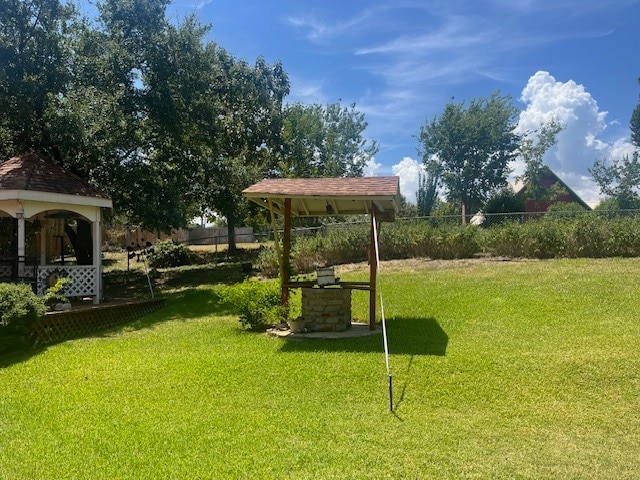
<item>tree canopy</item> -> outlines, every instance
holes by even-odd
[[[66,94],[70,80],[70,63],[71,51],[66,41],[76,14],[72,6],[55,0],[0,0],[0,155],[5,158],[14,153],[34,149],[44,149],[52,144],[51,134],[47,120],[55,106],[56,99]]]
[[[632,113],[630,122],[631,140],[635,150],[631,155],[626,155],[621,158],[615,159],[610,163],[605,159],[597,159],[589,170],[602,193],[608,196],[612,203],[620,209],[640,209],[640,100]]]
[[[420,148],[427,171],[431,172],[438,171],[441,184],[446,188],[448,201],[461,204],[463,216],[476,213],[491,194],[506,184],[509,168],[508,164],[517,155],[518,137],[514,132],[516,125],[516,109],[513,105],[511,97],[503,96],[496,92],[488,98],[473,99],[467,107],[464,102],[447,104],[442,114],[421,127],[419,139],[421,144]]]
[[[554,119],[544,123],[537,129],[531,132],[527,132],[521,137],[519,150],[519,154],[525,164],[525,170],[523,174],[520,178],[526,186],[526,190],[528,198],[533,200],[539,202],[545,199],[545,195],[549,195],[549,190],[539,181],[544,172],[543,158],[545,154],[557,141],[557,134],[563,130],[564,126]]]
[[[637,154],[640,149],[640,99],[637,106],[633,110],[630,122],[631,136],[631,140],[636,149]],[[640,78],[638,78],[638,82],[640,85]]]
[[[283,115],[281,158],[277,173],[285,177],[347,177],[362,176],[367,161],[376,153],[378,148],[375,142],[370,143],[362,136],[367,126],[364,115],[357,110],[354,103],[344,108],[338,101],[324,106],[318,104],[306,105],[296,103],[286,106]]]
[[[0,154],[4,158],[30,150],[39,150],[105,190],[113,198],[115,209],[132,223],[154,231],[185,225],[200,204],[228,213],[227,203],[235,204],[243,183],[224,175],[230,170],[241,177],[242,170],[219,164],[233,162],[248,170],[261,170],[265,147],[273,148],[273,138],[279,134],[282,99],[288,92],[288,80],[281,64],[269,65],[261,58],[252,66],[236,59],[214,43],[204,40],[209,30],[190,16],[174,25],[164,17],[169,0],[103,0],[96,3],[98,14],[93,20],[81,18],[73,8],[58,0],[0,0],[0,131]],[[238,190],[230,203],[221,191]],[[210,190],[214,192],[203,199],[202,193]]]
[[[354,105],[283,105],[289,90],[289,79],[281,62],[270,64],[260,57],[253,63],[239,59],[206,38],[210,27],[201,25],[193,15],[172,23],[165,18],[169,0],[98,0],[96,18],[82,18],[70,4],[61,0],[0,0],[0,155],[4,158],[36,149],[106,191],[114,200],[114,210],[132,224],[151,230],[165,230],[184,225],[200,211],[215,211],[227,219],[233,249],[233,226],[247,214],[247,204],[240,191],[265,176],[359,176],[377,146],[362,137],[368,123]]]

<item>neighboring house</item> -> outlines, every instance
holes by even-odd
[[[547,166],[543,166],[541,173],[540,182],[547,192],[544,196],[544,200],[537,201],[528,197],[527,190],[527,185],[522,182],[517,182],[514,186],[514,190],[517,195],[524,198],[525,212],[531,213],[540,212],[546,212],[551,205],[562,203],[577,203],[588,211],[593,209],[583,200]]]

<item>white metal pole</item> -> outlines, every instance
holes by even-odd
[[[384,309],[384,304],[382,294],[382,290],[379,284],[377,289],[379,293],[380,301],[381,321],[382,325],[383,343],[385,355],[385,361],[388,378],[389,398],[389,410],[393,413],[393,386],[392,375],[390,370],[388,342],[386,325],[386,321]],[[374,237],[375,252],[377,269],[379,274],[380,270],[379,241],[377,227],[377,220],[375,216],[375,209],[372,209],[372,217]],[[379,283],[380,274],[376,275],[377,281]]]

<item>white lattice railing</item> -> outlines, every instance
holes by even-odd
[[[9,265],[0,265],[0,277],[11,277],[13,274],[13,267]]]
[[[67,277],[73,279],[64,291],[64,295],[68,297],[89,296],[94,296],[98,295],[96,281],[96,267],[92,266],[40,266],[38,269],[38,294],[42,296],[50,285],[51,277],[54,275],[58,277]]]

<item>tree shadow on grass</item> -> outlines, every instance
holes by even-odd
[[[0,369],[28,360],[33,357],[43,353],[52,345],[79,338],[104,338],[113,336],[125,331],[135,331],[153,328],[156,325],[177,320],[187,321],[191,319],[210,315],[219,316],[233,315],[234,313],[231,307],[223,302],[213,289],[207,288],[192,288],[169,293],[162,296],[165,301],[164,306],[158,310],[117,326],[98,329],[91,333],[83,333],[55,342],[46,345],[33,348],[26,344],[21,344],[19,339],[3,335],[0,330]]]
[[[448,336],[439,324],[435,318],[403,317],[397,317],[387,320],[388,345],[390,354],[442,356],[446,355],[446,351],[448,343]],[[286,339],[281,348],[281,352],[355,352],[370,353],[383,352],[383,341],[381,335],[373,335],[369,336],[339,339]]]
[[[242,269],[242,264],[238,263],[216,265],[210,264],[189,266],[163,270],[155,274],[152,274],[150,279],[154,292],[161,293],[183,288],[191,288],[201,285],[229,284],[241,282],[249,277],[251,273]],[[150,296],[149,281],[144,272],[139,270],[128,271],[112,271],[104,274],[104,293],[106,298],[126,298],[130,299],[141,298],[146,298]]]

